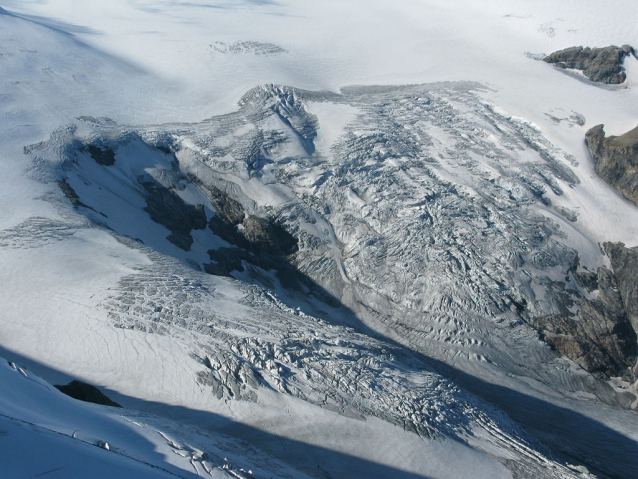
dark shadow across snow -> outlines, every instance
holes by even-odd
[[[249,445],[260,449],[291,467],[317,478],[331,478],[342,477],[368,479],[428,479],[428,476],[404,471],[337,451],[287,438],[230,419],[215,413],[195,410],[184,407],[144,400],[124,395],[100,386],[107,395],[128,409],[145,412],[202,430],[236,438],[244,441]],[[68,382],[76,378],[18,353],[0,346],[0,356],[19,364],[51,383],[58,382]],[[155,464],[162,464],[165,458],[155,453]],[[193,474],[184,470],[183,477],[197,477]],[[240,456],[241,451],[232,451]],[[122,411],[122,415],[126,416],[126,411]],[[154,447],[150,442],[148,447]]]

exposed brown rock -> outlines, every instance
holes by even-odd
[[[635,332],[638,333],[638,247],[628,248],[622,243],[604,243],[606,253],[610,257],[611,263],[617,282],[620,295],[628,318]]]
[[[604,125],[597,125],[589,130],[586,134],[586,143],[593,157],[596,173],[604,180],[633,202],[638,205],[638,127],[620,136],[611,136],[605,138]]]
[[[618,376],[630,381],[636,380],[638,372],[636,360],[638,355],[638,247],[628,248],[622,243],[605,243],[604,248],[611,261],[612,270],[600,266],[596,272],[585,271],[573,273],[579,286],[588,292],[597,294],[596,299],[581,299],[577,313],[572,310],[576,303],[571,303],[567,294],[563,300],[565,305],[560,315],[538,318],[530,318],[530,322],[543,336],[545,341],[564,355],[575,361],[585,369],[603,378]]]
[[[567,48],[553,53],[543,58],[543,61],[553,64],[559,68],[580,70],[588,78],[593,81],[609,84],[622,84],[626,79],[626,75],[623,70],[622,64],[626,56],[631,54],[636,55],[634,49],[628,45],[621,46],[623,47],[612,46],[601,48],[592,48],[579,46]]]
[[[582,299],[577,315],[565,311],[562,315],[535,319],[536,326],[542,334],[546,342],[563,354],[576,362],[589,372],[604,378],[620,376],[628,380],[632,379],[632,371],[636,361],[637,347],[636,334],[629,321],[614,273],[608,269],[602,267],[597,270],[596,284],[599,298],[592,300]]]

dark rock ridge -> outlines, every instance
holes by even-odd
[[[631,55],[636,55],[634,49],[628,45],[623,45],[622,47],[612,46],[601,48],[592,48],[579,46],[567,48],[553,53],[543,58],[543,61],[553,64],[558,67],[564,69],[574,69],[582,71],[584,75],[592,81],[610,84],[622,84],[626,79],[626,75],[623,70],[622,64],[626,56]]]
[[[229,276],[234,272],[245,273],[270,285],[272,281],[265,272],[272,271],[283,286],[297,290],[312,291],[314,286],[293,264],[292,254],[298,250],[297,239],[287,231],[273,218],[261,217],[247,212],[243,205],[230,194],[210,184],[205,184],[195,176],[182,171],[176,157],[173,145],[143,143],[149,152],[156,151],[172,158],[170,169],[153,168],[135,178],[130,187],[142,186],[145,203],[144,209],[152,221],[165,227],[171,232],[166,239],[184,251],[189,252],[194,243],[192,231],[208,229],[231,246],[208,250],[211,262],[199,266],[211,274]],[[108,167],[115,165],[116,156],[112,140],[102,139],[100,144],[92,143],[76,145],[77,151],[87,154],[100,165]],[[214,214],[209,221],[203,204],[189,204],[178,194],[190,183],[195,184],[200,192],[204,194],[214,208]],[[82,201],[65,177],[57,184],[74,206],[96,210]],[[123,142],[131,141],[144,142],[135,135],[125,135]],[[254,156],[259,157],[259,151]]]
[[[612,268],[616,277],[619,293],[622,299],[627,316],[634,330],[638,334],[638,247],[628,248],[622,243],[605,243],[604,247],[611,261]]]
[[[595,169],[598,175],[609,184],[615,188],[627,198],[638,205],[638,127],[620,136],[611,136],[605,138],[604,125],[600,124],[590,129],[586,134],[586,142],[594,160]]]
[[[167,239],[178,247],[186,251],[190,250],[193,240],[190,230],[197,229],[204,229],[207,224],[207,220],[203,205],[193,205],[187,204],[177,195],[169,189],[156,182],[142,181],[141,183],[148,193],[146,211],[148,212],[152,220],[164,226],[172,232]]]
[[[94,145],[88,145],[86,148],[92,158],[99,164],[105,166],[111,166],[115,164],[115,152],[111,148],[105,147],[101,147]]]
[[[55,387],[63,393],[75,399],[87,402],[91,402],[97,404],[121,408],[122,406],[110,399],[94,386],[77,380],[75,380],[66,385],[55,385]]]
[[[615,274],[607,268],[599,267],[596,273],[575,274],[580,286],[598,294],[596,299],[581,299],[577,313],[573,312],[574,302],[570,305],[566,295],[564,309],[561,315],[533,318],[532,323],[539,331],[546,342],[563,354],[576,362],[586,370],[602,378],[615,377],[622,377],[627,380],[633,380],[637,351],[636,333],[630,322]]]
[[[245,263],[258,267],[266,271],[275,270],[279,281],[283,286],[298,289],[300,282],[305,283],[304,278],[292,264],[288,257],[299,249],[297,239],[274,220],[247,214],[241,204],[213,185],[205,186],[194,177],[192,179],[208,197],[216,210],[215,216],[210,220],[208,225],[212,232],[235,247],[212,249],[207,252],[212,261],[204,266],[205,271],[211,274],[229,276],[232,271],[243,272]],[[259,274],[253,270],[250,274]]]
[[[630,381],[635,380],[637,372],[636,361],[638,354],[637,334],[638,330],[638,247],[627,248],[621,243],[604,243],[604,249],[611,261],[612,270],[600,266],[596,272],[589,271],[575,272],[574,276],[579,286],[589,292],[598,295],[592,299],[583,298],[578,304],[578,312],[573,312],[577,303],[570,302],[567,290],[562,302],[564,308],[559,315],[531,318],[530,322],[542,335],[545,341],[557,350],[594,374],[603,378],[618,376]]]
[[[76,208],[83,207],[92,209],[81,201],[78,195],[65,178],[57,182],[60,189]]]

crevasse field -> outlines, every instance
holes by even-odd
[[[616,86],[598,84],[538,60],[545,55],[570,46],[638,45],[638,15],[633,1],[457,1],[83,0],[7,0],[0,2],[0,351],[0,477],[471,478],[633,478],[638,472],[638,425],[636,383],[625,377],[600,378],[551,348],[520,314],[547,319],[566,311],[576,314],[581,300],[595,300],[598,293],[581,289],[572,274],[610,265],[600,246],[607,241],[638,247],[638,208],[598,177],[583,137],[592,126],[604,123],[606,135],[622,135],[638,124],[638,59],[625,58],[626,83]],[[97,386],[123,409],[75,401],[53,388],[74,378]]]

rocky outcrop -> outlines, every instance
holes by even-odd
[[[283,256],[295,251],[297,246],[297,240],[279,225],[269,220],[252,215],[250,215],[242,223],[241,235],[244,241],[245,247],[254,253],[267,252],[272,255]]]
[[[287,256],[298,250],[297,239],[293,236],[274,220],[247,214],[241,204],[214,186],[204,186],[200,184],[200,189],[205,192],[216,209],[215,216],[210,220],[208,225],[212,232],[235,247],[229,248],[223,248],[207,251],[212,262],[204,265],[204,270],[210,274],[229,276],[232,271],[244,272],[243,261],[265,270],[276,270],[279,281],[286,287],[296,287],[300,282],[305,282],[303,275],[292,265]]]
[[[115,152],[111,148],[107,147],[101,147],[94,145],[87,145],[86,149],[91,157],[99,164],[105,166],[111,166],[115,164]]]
[[[622,243],[604,243],[605,250],[611,261],[612,268],[616,277],[619,293],[622,299],[627,316],[635,332],[638,333],[638,247],[628,248]]]
[[[191,235],[191,230],[196,229],[204,229],[207,224],[206,214],[202,205],[191,205],[187,204],[176,194],[158,183],[147,181],[143,181],[142,185],[148,193],[147,200],[147,205],[145,209],[149,214],[152,220],[164,226],[171,231],[171,235],[166,238],[171,242],[183,250],[188,251],[193,243],[193,239]]]
[[[87,402],[91,402],[97,404],[121,408],[122,406],[110,399],[94,386],[77,380],[75,380],[66,385],[55,385],[56,388],[66,395],[79,400]]]
[[[623,45],[622,47],[612,46],[601,48],[592,48],[579,46],[564,49],[553,53],[542,59],[544,61],[563,69],[571,69],[580,70],[588,78],[593,81],[609,84],[622,84],[626,79],[626,75],[623,70],[622,64],[626,56],[631,55],[636,55],[634,49],[628,45]]]
[[[63,179],[57,182],[60,189],[71,202],[74,207],[78,208],[83,207],[91,209],[90,207],[82,202],[77,194],[73,188],[71,187],[66,179]]]
[[[638,204],[638,127],[620,136],[613,136],[605,137],[604,125],[597,125],[589,130],[586,134],[586,142],[594,160],[595,170],[600,177],[636,204]]]
[[[575,315],[566,307],[562,315],[535,319],[535,326],[541,333],[545,341],[561,353],[573,360],[590,372],[603,378],[620,376],[628,380],[632,380],[637,351],[636,334],[628,319],[615,275],[610,269],[600,267],[594,275],[586,275],[581,286],[598,293],[596,299],[583,299],[580,303],[580,308]]]
[[[596,272],[586,270],[574,273],[574,277],[579,287],[590,293],[590,299],[582,298],[578,304],[571,302],[569,294],[564,295],[563,307],[560,315],[533,318],[529,321],[542,335],[546,342],[563,354],[576,362],[588,371],[602,378],[621,377],[629,381],[636,380],[636,361],[638,354],[638,247],[627,248],[621,243],[604,243],[604,249],[611,262],[611,269],[599,267]]]

